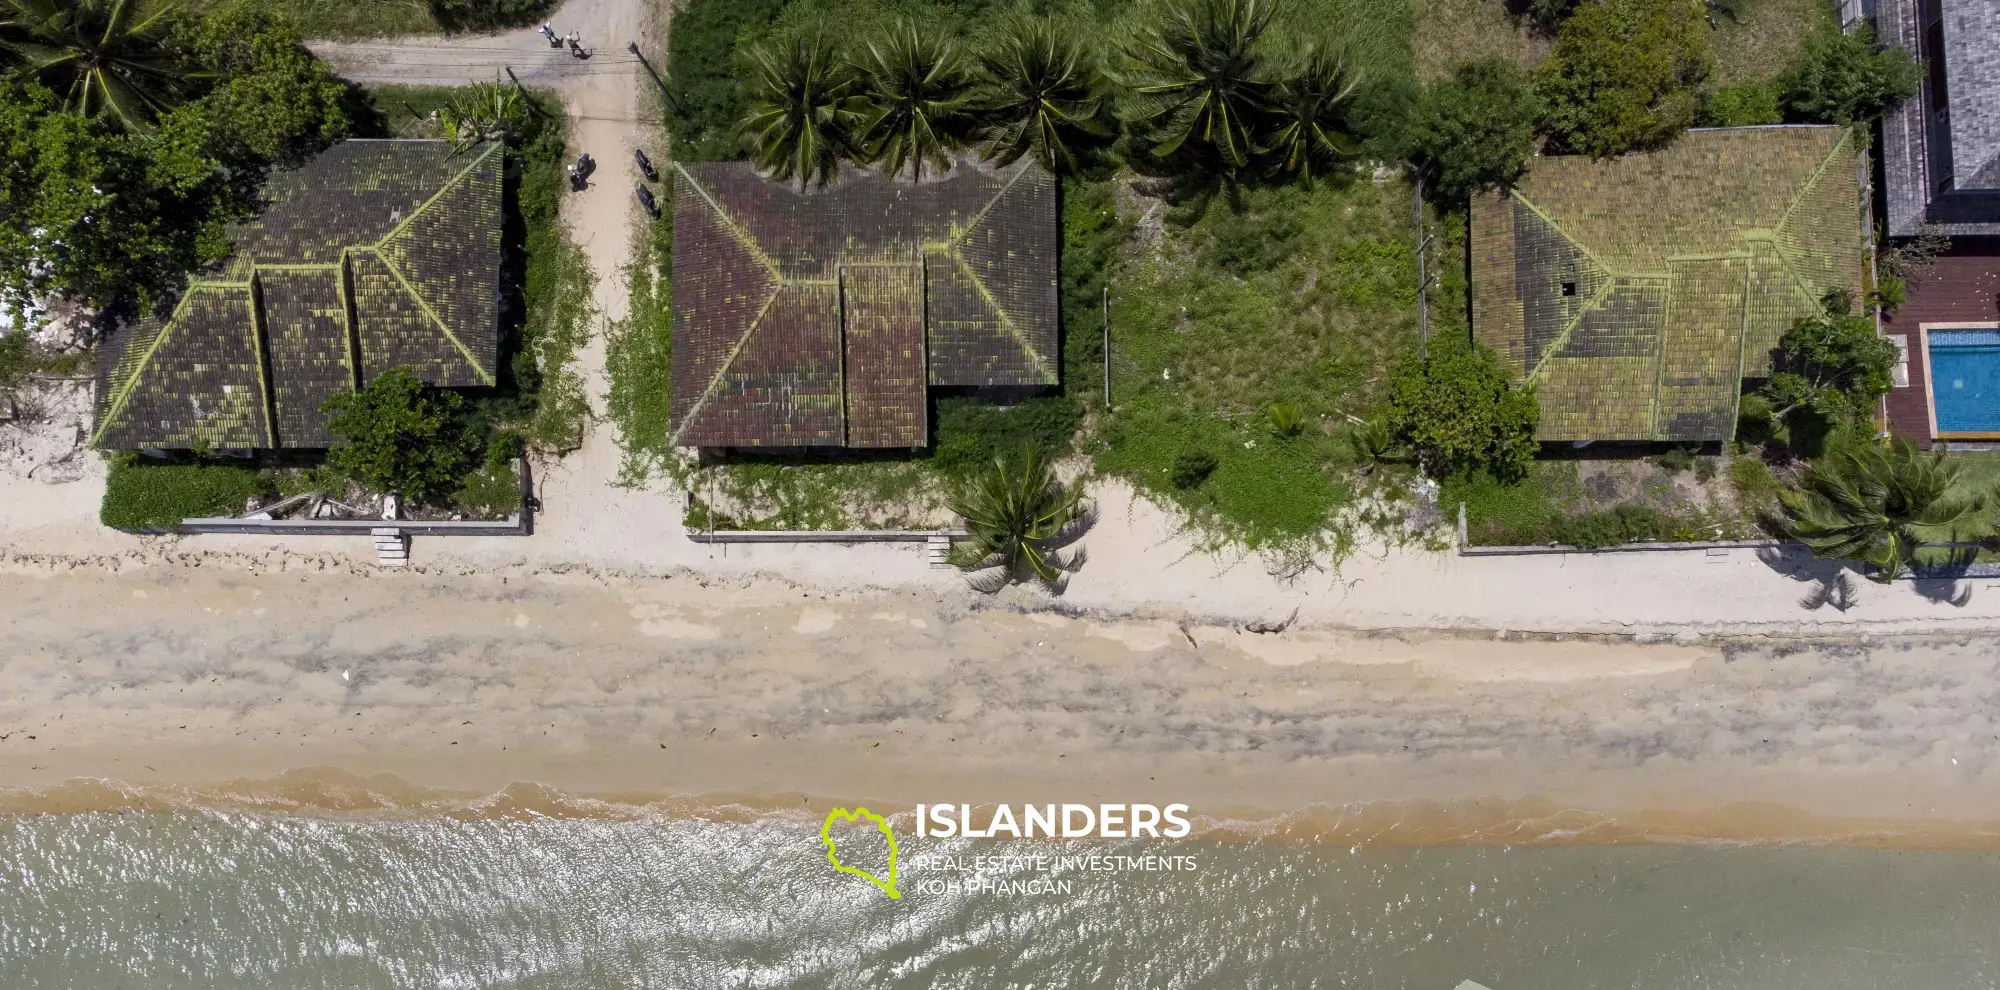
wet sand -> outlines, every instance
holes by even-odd
[[[0,579],[0,779],[14,810],[123,806],[189,800],[299,809],[401,807],[476,813],[562,810],[571,794],[639,807],[671,795],[806,810],[839,799],[901,808],[918,802],[1179,801],[1212,820],[1279,820],[1276,835],[1332,841],[1611,841],[1633,838],[1843,839],[1879,844],[2000,846],[1999,749],[2000,665],[1983,639],[1915,638],[1809,643],[1741,639],[1646,645],[1612,638],[1370,633],[1296,627],[1277,635],[1149,618],[1082,618],[967,605],[961,597],[911,591],[841,594],[764,582],[246,572],[192,568],[110,572],[88,569]],[[135,791],[59,784],[77,777],[114,781]]]

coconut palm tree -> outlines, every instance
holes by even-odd
[[[1130,103],[1126,111],[1135,122],[1151,127],[1158,137],[1153,151],[1167,157],[1190,145],[1210,152],[1226,174],[1233,175],[1247,165],[1258,150],[1255,135],[1276,83],[1259,43],[1273,20],[1273,0],[1169,0],[1163,24],[1128,45]]]
[[[1046,20],[1022,17],[1006,22],[980,58],[981,101],[989,129],[983,157],[1005,167],[1029,152],[1050,172],[1061,172],[1075,160],[1068,142],[1077,136],[1102,138],[1110,131],[1099,119],[1109,85],[1080,39],[1073,33],[1056,28]]]
[[[811,182],[825,183],[837,173],[842,159],[855,156],[854,132],[860,118],[852,96],[856,81],[852,68],[840,58],[824,29],[809,28],[782,39],[751,48],[745,55],[750,82],[750,109],[738,129],[758,167],[778,180],[797,178],[802,190]]]
[[[913,179],[921,180],[926,164],[939,173],[950,168],[950,152],[958,147],[973,122],[972,80],[952,40],[935,31],[919,29],[912,21],[900,21],[884,38],[868,42],[866,54],[857,67],[863,75],[861,100],[867,107],[859,145],[870,160],[879,163],[887,174],[896,175],[908,164]]]
[[[1921,455],[1909,440],[1898,437],[1885,444],[1867,443],[1842,446],[1814,464],[1802,488],[1780,494],[1790,533],[1822,558],[1859,561],[1875,566],[1874,580],[1888,584],[1914,563],[1917,550],[1931,540],[1959,541],[1961,527],[1973,526],[1986,506],[1984,494],[1964,490],[1961,465],[1946,459],[1941,450]]]
[[[1295,69],[1276,85],[1269,103],[1270,136],[1266,146],[1275,167],[1310,179],[1325,167],[1358,154],[1359,146],[1352,133],[1350,116],[1360,80],[1334,49],[1315,45],[1300,55]]]
[[[64,109],[90,116],[101,115],[126,131],[147,132],[159,112],[190,97],[198,76],[177,60],[166,42],[174,5],[143,0],[0,0],[0,63],[12,63],[14,75],[36,78],[64,99]]]
[[[956,566],[979,573],[972,578],[973,587],[992,592],[1012,581],[1034,578],[1053,590],[1062,587],[1067,575],[1082,565],[1082,550],[1064,554],[1057,547],[1087,526],[1090,516],[1078,490],[1067,488],[1056,480],[1051,462],[1032,446],[1010,456],[1000,455],[983,473],[957,489],[948,500],[951,509],[964,518],[970,536],[953,547],[947,560]]]

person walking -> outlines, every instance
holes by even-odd
[[[541,28],[541,32],[549,42],[552,48],[558,48],[562,47],[562,41],[560,40],[549,22],[545,22]]]

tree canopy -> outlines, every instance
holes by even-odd
[[[1781,79],[1781,100],[1787,119],[1795,123],[1866,124],[1916,92],[1921,71],[1908,52],[1900,47],[1885,48],[1877,42],[1872,29],[1865,27],[1852,33],[1828,30],[1817,33]]]
[[[1601,158],[1661,145],[1696,122],[1702,105],[1701,85],[1707,80],[1713,64],[1704,7],[1683,0],[1589,0],[1564,21],[1554,49],[1539,71],[1537,88],[1544,105],[1546,130],[1565,150]]]
[[[1395,432],[1416,454],[1433,477],[1470,469],[1485,469],[1503,481],[1522,478],[1538,449],[1534,435],[1540,412],[1532,389],[1514,386],[1497,356],[1486,347],[1454,335],[1433,339],[1426,353],[1408,352],[1393,369],[1389,384],[1389,400]]]
[[[0,50],[23,76],[37,80],[57,94],[65,111],[106,118],[114,127],[137,132],[149,131],[161,112],[192,97],[200,71],[178,56],[168,41],[175,9],[172,4],[142,0],[0,0]]]
[[[1438,193],[1447,200],[1461,200],[1485,186],[1509,184],[1521,176],[1534,149],[1538,107],[1527,75],[1509,60],[1491,57],[1462,64],[1450,75],[1427,85],[1407,127],[1410,157],[1423,166]]]
[[[796,178],[802,188],[813,182],[825,183],[836,174],[842,161],[859,153],[855,132],[861,118],[853,97],[858,80],[851,66],[841,57],[824,27],[811,26],[746,50],[745,59],[749,74],[750,104],[738,131],[758,167],[779,180]]]
[[[1863,442],[1841,446],[1814,464],[1800,489],[1780,493],[1790,533],[1820,557],[1863,562],[1874,566],[1873,580],[1890,583],[1916,562],[1918,549],[1933,541],[1965,541],[1985,534],[1971,531],[1986,505],[1986,493],[1968,490],[1962,478],[1962,464],[1948,460],[1941,448],[1924,455],[1906,438],[1897,437],[1887,443]]]
[[[232,8],[202,17],[182,16],[147,30],[152,53],[176,66],[186,82],[178,104],[151,103],[143,126],[105,104],[98,113],[40,84],[46,73],[24,72],[0,84],[0,148],[9,167],[0,173],[0,289],[33,295],[70,297],[101,307],[127,301],[158,301],[187,273],[228,253],[225,227],[255,209],[255,188],[268,166],[300,162],[348,133],[347,86],[306,50],[291,26],[266,14]]]
[[[367,487],[378,492],[396,491],[415,500],[446,497],[460,485],[465,475],[479,465],[480,444],[459,418],[464,401],[454,392],[429,387],[403,367],[380,374],[363,391],[341,393],[327,400],[328,428],[341,441],[328,451],[328,464]]]

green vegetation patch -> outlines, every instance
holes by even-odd
[[[103,525],[119,530],[146,532],[173,532],[183,519],[237,515],[251,497],[275,494],[271,480],[250,467],[206,462],[159,463],[128,453],[113,456],[99,516]]]

